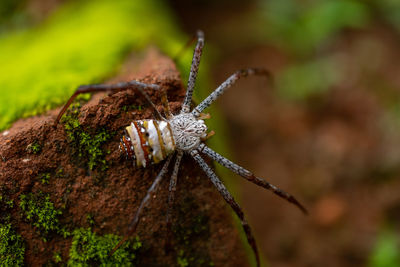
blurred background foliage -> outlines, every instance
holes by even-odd
[[[160,8],[155,8],[157,1],[144,4],[133,1],[117,1],[113,2],[101,0],[97,1],[75,2],[67,3],[39,25],[31,29],[22,29],[8,33],[4,33],[0,40],[0,61],[4,63],[0,65],[0,87],[7,90],[7,94],[0,94],[0,129],[3,129],[18,117],[25,117],[41,113],[63,103],[79,84],[99,82],[117,70],[124,57],[133,49],[139,50],[153,42],[157,44],[165,51],[178,51],[180,44],[177,40],[180,36],[175,30],[167,12]],[[146,20],[146,14],[154,12],[155,17],[150,24]],[[167,35],[157,34],[161,28]]]
[[[311,218],[303,218],[290,206],[247,183],[241,184],[243,204],[263,253],[272,266],[399,266],[400,250],[400,185],[399,181],[400,167],[400,105],[400,64],[400,0],[256,0],[244,2],[239,0],[149,1],[97,1],[93,6],[91,1],[31,0],[18,1],[2,0],[0,6],[0,128],[4,129],[18,117],[32,115],[63,103],[78,84],[101,81],[115,73],[125,57],[132,50],[139,50],[152,43],[158,45],[166,54],[173,55],[197,28],[204,30],[206,37],[205,58],[200,69],[201,95],[199,99],[215,87],[208,86],[212,79],[215,86],[239,68],[258,66],[270,69],[275,79],[275,89],[267,88],[265,81],[254,78],[243,81],[219,101],[229,127],[229,134],[216,132],[223,139],[233,138],[232,147],[239,162],[295,195],[310,207]],[[190,53],[178,63],[186,78],[190,57]],[[263,210],[264,203],[268,203],[268,209]],[[80,41],[72,46],[76,37]]]
[[[342,30],[346,28],[359,28],[365,26],[368,21],[369,16],[367,7],[358,1],[344,0],[330,1],[332,0],[312,1],[296,1],[284,0],[282,1],[262,1],[260,13],[264,25],[269,25],[264,32],[264,36],[276,44],[303,57],[308,55],[316,49],[322,46]]]

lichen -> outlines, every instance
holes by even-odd
[[[47,241],[48,234],[51,232],[55,232],[65,237],[69,236],[69,232],[65,228],[61,226],[58,218],[62,213],[62,211],[55,208],[53,203],[50,200],[50,196],[40,192],[36,194],[30,193],[21,195],[19,205],[26,220],[30,221],[34,227],[36,227],[41,233],[44,240]]]
[[[132,242],[126,242],[111,256],[108,255],[113,248],[121,239],[120,237],[111,234],[107,234],[103,236],[99,236],[90,229],[79,228],[73,231],[73,238],[69,254],[68,266],[123,266],[135,266],[135,259],[138,251],[142,245],[138,237]]]
[[[24,260],[25,246],[21,236],[16,233],[12,227],[10,223],[6,224],[0,224],[0,267],[13,266],[22,266]]]

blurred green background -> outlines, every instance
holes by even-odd
[[[17,118],[38,113],[62,104],[78,84],[100,81],[112,76],[131,50],[138,50],[155,43],[167,54],[174,55],[197,29],[203,29],[206,37],[205,57],[200,68],[201,85],[214,85],[201,89],[210,91],[236,70],[247,67],[266,67],[274,74],[275,88],[269,88],[263,79],[253,77],[242,80],[217,102],[225,117],[228,128],[226,133],[217,132],[220,138],[228,142],[236,161],[285,190],[292,193],[310,209],[310,216],[306,217],[282,200],[249,183],[241,182],[238,188],[244,209],[254,230],[260,249],[270,266],[400,266],[400,114],[399,102],[400,94],[400,2],[396,0],[263,0],[242,2],[238,0],[206,1],[110,1],[93,1],[31,0],[20,1],[2,0],[0,6],[0,128],[4,130]],[[185,55],[179,65],[189,69],[190,55]]]

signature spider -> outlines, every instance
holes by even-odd
[[[111,256],[136,230],[143,209],[150,199],[151,194],[155,192],[163,177],[166,173],[174,155],[176,154],[175,162],[170,180],[167,212],[166,216],[167,228],[171,228],[171,213],[174,200],[179,169],[182,158],[184,154],[190,155],[204,171],[220,194],[231,207],[239,218],[247,238],[256,258],[257,266],[260,266],[259,253],[251,229],[244,216],[243,211],[222,182],[204,160],[201,154],[205,155],[249,181],[271,191],[282,198],[297,206],[303,213],[307,213],[306,209],[291,195],[226,158],[211,149],[203,142],[215,133],[213,131],[207,133],[207,127],[203,120],[210,117],[202,112],[239,79],[251,75],[258,75],[270,77],[270,73],[266,69],[252,68],[236,71],[206,98],[191,111],[190,107],[194,86],[198,71],[204,43],[204,34],[198,30],[197,40],[190,71],[186,94],[179,114],[172,114],[169,108],[166,93],[163,91],[162,101],[165,117],[158,111],[148,95],[144,90],[149,89],[157,90],[161,87],[156,84],[147,84],[137,81],[122,82],[109,85],[105,84],[83,85],[76,90],[59,113],[55,121],[56,126],[64,113],[78,95],[83,93],[109,91],[114,92],[130,89],[135,89],[141,92],[155,110],[158,120],[147,119],[133,121],[125,130],[120,142],[120,149],[125,151],[127,159],[132,160],[135,167],[143,167],[165,161],[161,170],[154,180],[140,204],[124,238],[116,245],[110,253]]]

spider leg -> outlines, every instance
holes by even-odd
[[[67,109],[72,103],[75,98],[80,94],[86,93],[101,92],[109,91],[116,92],[124,90],[131,88],[137,89],[146,99],[152,106],[156,111],[158,115],[161,119],[163,118],[156,108],[154,104],[148,95],[143,89],[149,88],[157,90],[160,88],[159,85],[153,84],[148,84],[132,80],[134,81],[115,83],[117,84],[101,84],[83,85],[79,86],[73,95],[69,99],[62,109],[59,113],[53,125],[56,126]]]
[[[203,48],[204,44],[204,36],[203,32],[199,30],[197,33],[197,44],[194,51],[189,77],[186,95],[183,103],[182,106],[181,112],[184,113],[188,113],[190,110],[190,104],[191,104],[194,87],[198,71]]]
[[[176,187],[179,168],[183,154],[183,152],[182,151],[178,151],[177,157],[175,163],[172,175],[170,181],[169,190],[168,201],[168,205],[166,217],[167,237],[167,243],[168,243],[170,239],[171,227],[171,223],[170,218],[175,198]]]
[[[135,214],[134,218],[130,224],[128,228],[128,232],[127,233],[123,238],[112,250],[109,254],[109,256],[112,256],[115,251],[124,243],[125,243],[130,236],[135,232],[143,209],[148,202],[150,198],[151,194],[153,194],[156,190],[163,177],[168,170],[168,167],[170,163],[172,156],[172,155],[168,157],[161,170],[153,182],[151,186],[148,190],[145,196],[141,202]]]
[[[289,202],[297,206],[304,214],[308,214],[308,213],[304,206],[297,201],[293,196],[261,178],[257,177],[252,173],[244,168],[238,165],[214,151],[203,143],[199,144],[199,151],[216,161],[223,166],[227,168],[246,179],[251,182],[266,189],[270,190],[274,193],[280,197],[285,199]]]
[[[198,117],[203,110],[211,105],[220,95],[224,93],[226,89],[230,88],[237,80],[243,77],[246,77],[250,75],[263,75],[270,79],[271,79],[271,75],[269,71],[265,69],[255,68],[248,68],[250,69],[240,70],[238,71],[233,74],[226,80],[216,89],[205,99],[195,108],[193,109],[192,114],[196,117]]]
[[[255,240],[252,234],[251,229],[244,217],[244,214],[242,210],[231,194],[229,192],[224,185],[213,171],[202,158],[199,154],[197,150],[189,151],[191,155],[204,171],[210,179],[216,188],[226,201],[232,208],[239,218],[246,235],[248,242],[252,249],[254,253],[256,258],[257,266],[260,266],[260,261],[258,251]]]

